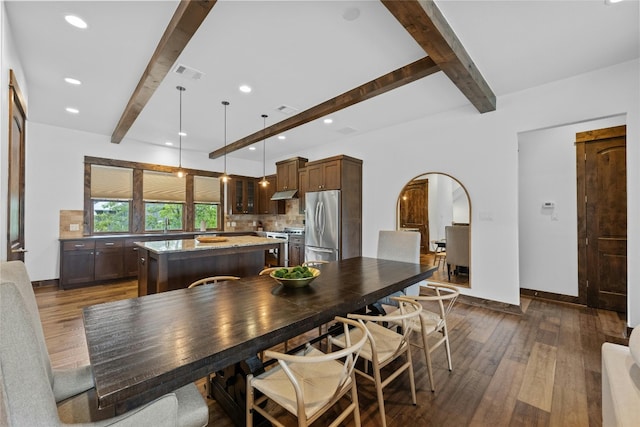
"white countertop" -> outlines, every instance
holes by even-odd
[[[157,241],[139,242],[135,243],[140,247],[159,254],[163,253],[182,252],[188,252],[208,250],[224,249],[236,247],[271,245],[282,242],[276,240],[263,237],[253,236],[228,236],[226,241],[221,242],[207,243],[199,242],[195,239],[169,240]]]

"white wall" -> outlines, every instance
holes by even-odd
[[[520,287],[578,297],[577,216],[576,154],[575,141],[576,133],[589,130],[604,128],[625,124],[626,115],[611,118],[522,133],[518,136],[519,158],[519,241]],[[555,207],[551,209],[541,207],[544,201],[555,202]]]

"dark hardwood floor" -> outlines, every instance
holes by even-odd
[[[508,314],[458,302],[448,318],[454,371],[447,371],[444,349],[438,349],[433,356],[437,391],[431,393],[423,355],[420,349],[413,348],[418,404],[412,406],[406,373],[385,388],[387,420],[389,426],[551,426],[601,426],[601,375],[600,346],[605,341],[627,344],[624,319],[616,313],[567,304],[522,297],[523,315]],[[137,296],[137,282],[127,282],[63,291],[50,287],[35,288],[52,365],[57,368],[87,364],[88,358],[81,315],[82,306]],[[366,426],[379,426],[380,422],[374,387],[370,383],[359,380],[358,385],[362,423]],[[210,410],[210,426],[222,427],[231,426],[231,422],[214,400],[207,400]],[[295,418],[281,411],[276,411],[287,426],[296,425]],[[316,425],[326,425],[332,415],[330,411],[326,418],[319,420]],[[203,380],[197,384],[204,395]],[[354,425],[349,419],[346,425]]]

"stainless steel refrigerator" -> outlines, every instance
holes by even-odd
[[[340,235],[340,190],[331,190],[333,191],[307,192],[305,196],[305,261],[313,261],[317,260],[332,261],[340,259],[339,249]]]

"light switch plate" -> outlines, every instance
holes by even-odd
[[[70,224],[69,226],[69,230],[72,231],[79,231],[79,224]]]

